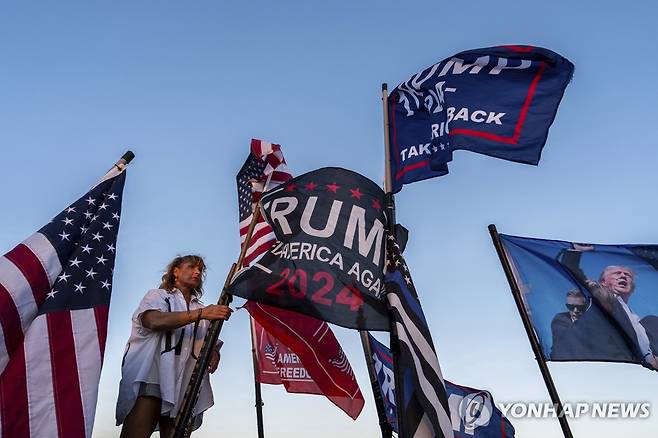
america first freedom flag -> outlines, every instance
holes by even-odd
[[[461,149],[516,162],[537,165],[566,86],[572,78],[574,67],[567,59],[547,49],[530,46],[500,46],[465,51],[443,60],[415,75],[392,90],[389,100],[390,157],[393,193],[398,192],[405,184],[447,174],[453,151]]]
[[[0,258],[0,436],[10,438],[35,437],[79,438],[91,436],[96,406],[98,387],[106,340],[108,316],[125,173],[114,166],[89,192],[66,208],[43,227]]]
[[[253,206],[259,201],[263,191],[273,188],[291,179],[292,176],[288,168],[279,145],[252,138],[249,155],[236,177],[237,183],[239,210],[239,225],[241,245],[246,241],[246,236],[253,217]],[[271,227],[261,215],[256,224],[243,261],[243,266],[247,266],[259,256],[270,248],[276,239]]]

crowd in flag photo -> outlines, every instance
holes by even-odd
[[[468,438],[656,436],[658,429],[656,381],[658,368],[658,238],[650,194],[657,157],[647,128],[658,115],[651,106],[656,60],[638,29],[653,33],[654,8],[638,17],[628,11],[587,11],[589,18],[572,24],[574,4],[512,6],[504,2],[493,6],[416,4],[363,10],[320,4],[308,8],[199,5],[176,8],[115,5],[122,13],[92,5],[72,12],[67,5],[1,18],[8,48],[4,95],[10,111],[1,111],[4,170],[0,174],[0,344],[0,438],[126,438],[295,437]]]

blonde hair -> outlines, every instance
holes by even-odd
[[[176,279],[174,275],[174,269],[180,267],[182,264],[187,262],[194,266],[200,267],[201,275],[201,279],[197,288],[193,290],[193,294],[199,299],[203,293],[203,281],[205,280],[206,266],[202,257],[197,255],[176,256],[167,266],[159,287],[160,288],[171,292],[175,287]]]

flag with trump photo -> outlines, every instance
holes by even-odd
[[[385,279],[386,296],[391,316],[391,330],[390,343],[393,356],[398,428],[398,436],[402,438],[428,438],[432,437],[453,438],[453,434],[447,393],[430,331],[409,271],[398,245],[393,235],[387,234],[387,271]]]
[[[513,438],[515,434],[515,429],[509,421],[495,405],[492,395],[487,390],[480,390],[459,385],[444,380],[450,410],[452,427],[455,438]],[[387,419],[393,430],[397,432],[397,411],[395,403],[395,392],[394,365],[392,353],[386,346],[370,335],[368,337],[378,381],[384,401]]]
[[[0,435],[4,437],[55,437],[66,438],[91,437],[107,332],[107,324],[125,171],[115,166],[85,195],[68,206],[43,227],[0,258]]]
[[[364,399],[348,359],[327,323],[298,313],[249,301],[245,306],[253,319],[254,337],[258,361],[258,382],[270,384],[283,384],[288,392],[324,395],[354,420],[358,417],[364,405]]]
[[[263,214],[274,232],[277,242],[252,266],[238,272],[228,290],[232,294],[269,305],[299,312],[315,318],[349,328],[368,330],[389,330],[388,316],[383,297],[384,236],[386,221],[383,209],[385,193],[374,182],[354,172],[338,168],[322,168],[297,177],[265,193],[260,201]]]
[[[461,149],[521,163],[537,164],[565,89],[572,77],[574,66],[570,61],[556,53],[544,48],[529,46],[499,46],[465,51],[443,60],[415,75],[392,90],[389,99],[390,158],[393,193],[398,192],[405,184],[447,174],[453,151]]]
[[[658,245],[611,245],[587,244],[513,236],[501,234],[500,238],[523,298],[526,310],[538,336],[546,361],[597,361],[637,363],[658,371]]]

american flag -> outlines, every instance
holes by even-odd
[[[391,312],[391,349],[394,353],[394,360],[399,438],[454,438],[445,386],[436,353],[428,326],[407,266],[394,237],[389,234],[387,244],[388,260],[386,279],[386,289],[388,305]]]
[[[46,225],[0,258],[0,430],[2,438],[49,437],[74,438],[91,437],[107,331],[107,324],[125,173],[114,167],[95,187],[56,216]]]
[[[239,229],[241,241],[241,245],[244,243],[249,226],[252,220],[253,208],[260,198],[263,191],[271,189],[293,178],[287,166],[279,145],[252,138],[250,154],[239,172],[237,176],[237,185],[239,208]],[[247,266],[260,255],[265,252],[272,246],[276,239],[271,227],[261,216],[255,227],[242,266]]]

